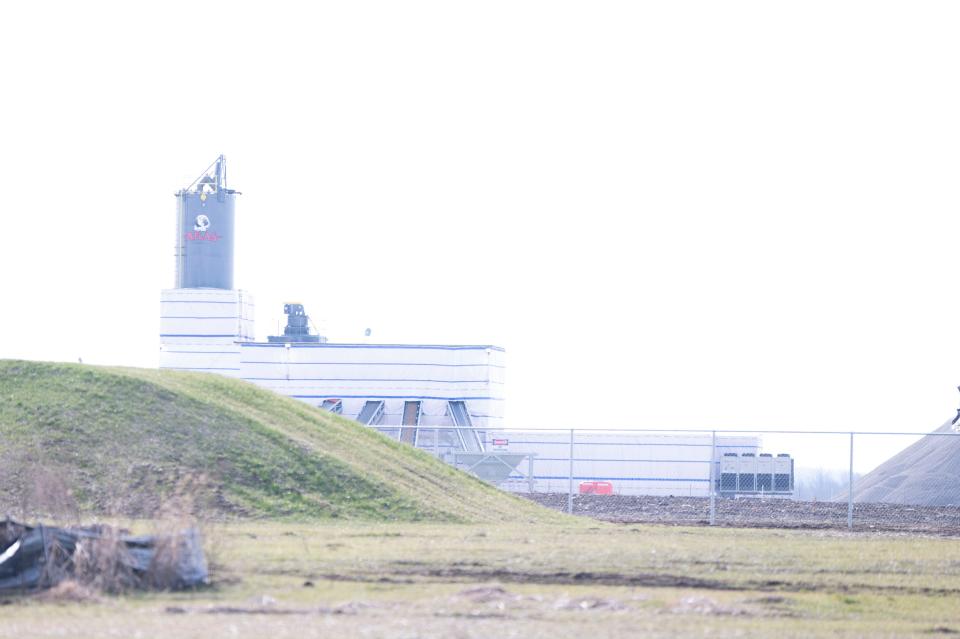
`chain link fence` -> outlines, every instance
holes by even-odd
[[[933,433],[908,432],[790,431],[599,429],[537,429],[503,430],[445,427],[421,427],[415,445],[498,486],[552,508],[615,522],[798,528],[839,528],[960,535],[960,434],[948,423]],[[477,431],[484,449],[466,452],[456,445],[467,431]],[[377,426],[383,432],[395,435],[397,427]]]

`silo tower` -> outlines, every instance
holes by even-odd
[[[175,254],[175,289],[207,288],[233,290],[233,267],[235,212],[235,197],[240,193],[227,187],[225,157],[221,155],[192,184],[176,193],[178,203]]]
[[[239,192],[227,187],[225,158],[221,154],[193,183],[176,193],[177,202],[174,288],[161,291],[160,344],[160,367],[164,368],[213,372],[237,376],[240,344],[254,340],[254,306],[252,297],[242,290],[234,289],[233,272],[234,263],[235,199]]]

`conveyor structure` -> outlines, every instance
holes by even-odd
[[[333,413],[338,414],[342,414],[343,408],[342,401],[339,399],[327,399],[322,402],[320,407]]]
[[[383,413],[384,405],[384,400],[371,400],[366,402],[357,418],[357,421],[365,425],[373,425],[379,423]]]
[[[457,433],[465,451],[470,452],[482,452],[483,448],[479,434],[477,431],[472,430],[472,421],[464,401],[450,401],[448,404],[448,410],[453,420],[454,425],[458,427]]]
[[[402,426],[400,430],[400,441],[415,446],[417,445],[418,426],[420,421],[421,405],[421,401],[406,401],[404,404],[402,420]]]

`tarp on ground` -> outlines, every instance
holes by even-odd
[[[137,536],[106,526],[77,527],[65,528],[41,525],[30,526],[8,519],[0,523],[0,590],[26,590],[49,587],[65,579],[76,577],[78,570],[88,570],[93,566],[117,574],[123,574],[133,587],[181,589],[199,586],[207,582],[208,572],[200,536],[197,530],[192,528],[170,535]]]

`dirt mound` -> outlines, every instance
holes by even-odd
[[[0,513],[75,522],[82,513],[150,518],[158,515],[171,497],[187,493],[199,514],[214,516],[340,518],[385,521],[555,521],[557,516],[504,493],[412,447],[398,443],[355,422],[241,381],[208,374],[0,360]]]
[[[855,483],[854,496],[856,503],[876,502],[934,506],[960,505],[960,436],[947,436],[931,434],[903,450],[860,479]],[[953,426],[949,421],[933,433],[952,433]]]

